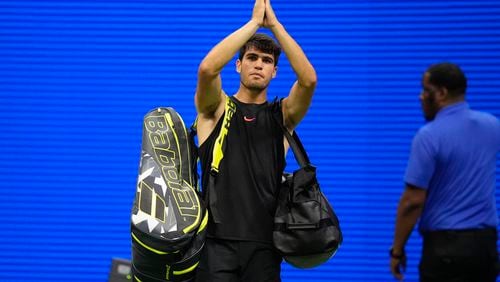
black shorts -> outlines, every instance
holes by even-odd
[[[272,245],[258,242],[226,240],[207,238],[198,267],[197,272],[196,281],[203,282],[275,282],[281,281],[280,275],[282,258]]]
[[[497,231],[495,227],[490,229],[464,230],[436,231],[423,234],[423,240],[422,257],[419,268],[420,272],[420,281],[425,282],[479,282],[494,282],[499,272],[499,261],[497,247]]]

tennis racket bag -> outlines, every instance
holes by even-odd
[[[132,209],[131,220],[132,254],[132,271],[133,281],[190,281],[195,276],[200,254],[205,242],[205,230],[208,214],[199,194],[197,167],[196,146],[180,115],[172,108],[158,108],[147,113],[144,118],[141,156],[136,194]]]

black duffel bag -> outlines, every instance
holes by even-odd
[[[321,191],[316,176],[316,168],[311,164],[296,132],[291,136],[284,126],[280,123],[300,168],[292,174],[284,173],[283,181],[279,195],[275,219],[273,237],[274,245],[279,251],[287,262],[293,266],[300,268],[309,268],[317,266],[327,261],[335,254],[343,240],[338,218],[332,208],[327,199]]]

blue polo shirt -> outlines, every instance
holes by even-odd
[[[405,183],[427,190],[427,196],[419,227],[420,232],[436,230],[464,229],[494,227],[498,226],[498,216],[496,211],[495,182],[496,156],[500,149],[500,122],[494,115],[471,110],[466,102],[460,102],[448,106],[440,110],[433,121],[426,124],[418,131],[413,140],[408,164],[405,176]]]

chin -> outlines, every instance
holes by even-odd
[[[267,84],[263,85],[265,84],[255,83],[249,83],[251,84],[247,84],[246,87],[251,90],[256,91],[261,91],[267,88],[268,85]]]
[[[435,116],[436,115],[424,115],[425,120],[428,122],[434,120]]]

